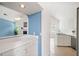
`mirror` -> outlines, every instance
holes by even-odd
[[[15,22],[8,21],[7,19],[1,18],[0,19],[0,37],[9,36],[16,34],[14,33],[15,31]]]
[[[20,35],[27,34],[27,26],[28,28],[27,23],[27,18],[25,14],[19,12],[9,8],[5,7],[2,5],[0,5],[0,37],[5,37],[9,36]]]

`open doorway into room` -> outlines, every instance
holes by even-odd
[[[77,54],[77,49],[78,51],[77,47],[77,43],[78,45],[77,40],[77,34],[76,36],[77,31],[76,33],[77,27],[76,29],[77,25],[78,22],[76,22],[77,20],[77,8],[79,3],[54,3],[50,5],[54,6],[52,10],[51,8],[51,13],[54,13],[51,15],[53,15],[50,22],[50,55],[53,56],[76,56]]]
[[[56,19],[54,21],[52,18],[50,25],[50,55],[55,56],[76,56],[77,48],[76,39],[77,41],[75,34],[74,33],[75,31],[74,30],[72,31],[73,35],[70,35],[60,32],[59,26],[60,28],[60,21]]]

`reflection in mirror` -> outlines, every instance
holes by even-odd
[[[15,9],[8,8],[2,5],[0,5],[0,37],[4,37],[18,35],[23,35],[24,33],[22,32],[26,31],[24,32],[27,32],[27,27],[26,28],[25,30],[24,29],[25,27],[26,26],[28,25],[26,24],[27,22],[27,16],[24,14],[14,10]],[[28,33],[25,33],[26,34]]]
[[[9,36],[16,34],[14,33],[15,29],[15,22],[9,21],[6,19],[0,18],[0,37]]]

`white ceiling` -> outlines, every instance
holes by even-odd
[[[61,20],[61,18],[62,20],[65,15],[66,17],[64,18],[72,18],[73,17],[73,13],[75,13],[75,9],[77,12],[77,7],[79,7],[79,3],[77,2],[47,2],[49,3],[45,2],[46,3],[42,2],[38,4],[42,5],[41,6],[47,10],[48,10],[49,13],[53,16]],[[69,15],[70,15],[70,16],[69,17]]]
[[[41,10],[41,8],[39,4],[35,2],[0,2],[0,4],[1,4],[6,7],[13,9],[22,13],[27,14],[29,15],[37,12]],[[20,4],[24,4],[25,6],[26,7],[22,9],[20,6]]]

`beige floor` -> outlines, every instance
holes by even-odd
[[[51,56],[76,56],[76,51],[70,47],[57,47],[54,49],[54,53],[51,54]]]

